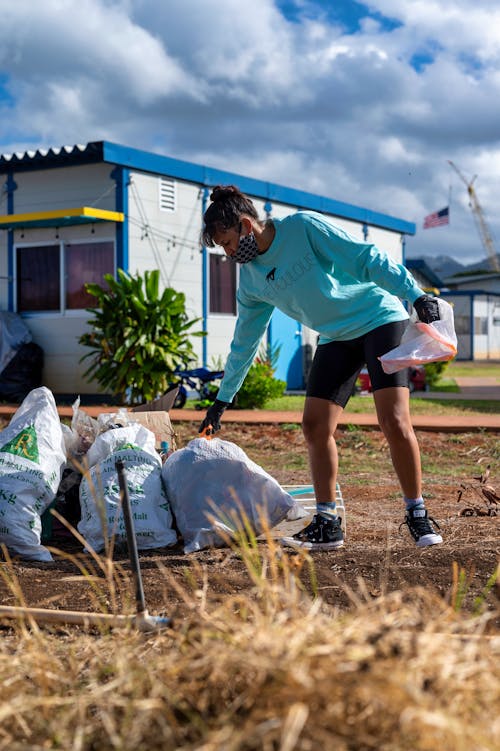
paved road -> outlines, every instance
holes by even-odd
[[[465,377],[454,377],[456,384],[460,389],[460,393],[440,392],[418,392],[417,396],[420,398],[426,398],[479,400],[500,401],[500,364],[499,367],[499,377],[483,377],[479,378]]]

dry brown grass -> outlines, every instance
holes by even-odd
[[[351,596],[356,608],[343,614],[306,595],[297,575],[311,565],[308,555],[284,556],[270,539],[267,546],[242,545],[239,550],[254,586],[250,594],[210,599],[210,570],[196,566],[184,580],[174,580],[170,571],[161,567],[157,575],[175,587],[185,603],[184,616],[170,630],[149,636],[131,630],[104,632],[48,628],[22,623],[4,630],[0,644],[0,748],[11,751],[47,749],[148,751],[178,749],[193,751],[299,750],[380,751],[492,751],[499,748],[500,634],[492,627],[494,613],[466,616],[427,590],[416,588],[373,599],[364,590],[362,580]]]

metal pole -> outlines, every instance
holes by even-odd
[[[146,609],[144,593],[141,573],[136,539],[126,478],[126,473],[124,464],[122,460],[118,459],[115,464],[117,472],[122,502],[122,510],[125,524],[129,557],[134,578],[136,603],[138,614],[144,613]]]

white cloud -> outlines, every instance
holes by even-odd
[[[483,254],[467,203],[465,187],[453,176],[446,160],[451,159],[471,176],[477,172],[477,193],[497,237],[500,233],[496,209],[500,160],[500,6],[483,0],[405,0],[366,0],[370,10],[354,32],[329,16],[329,4],[305,0],[295,3],[303,15],[287,19],[273,0],[116,0],[0,0],[3,42],[0,51],[0,151],[109,139],[315,192],[418,222],[419,232],[408,242],[412,253],[440,251],[471,260]],[[445,206],[451,181],[453,188],[452,227],[421,233],[423,216]]]

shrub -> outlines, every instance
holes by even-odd
[[[194,359],[194,352],[189,336],[205,336],[203,331],[191,332],[191,327],[201,319],[189,319],[185,310],[185,295],[167,287],[159,294],[159,270],[146,271],[143,278],[139,275],[133,276],[119,268],[116,279],[111,275],[105,275],[106,289],[97,284],[85,284],[86,290],[97,298],[97,308],[88,309],[95,317],[87,322],[93,329],[79,338],[79,343],[93,350],[83,356],[81,360],[91,357],[92,361],[84,376],[91,380],[96,380],[104,389],[108,390],[124,404],[135,404],[154,399],[166,391],[177,366]]]
[[[273,350],[269,347],[262,350],[252,364],[246,377],[238,393],[236,401],[236,407],[243,409],[262,408],[268,400],[282,396],[286,387],[286,382],[278,379],[274,378],[275,366],[279,350]]]
[[[431,362],[424,365],[425,372],[426,378],[426,386],[430,389],[434,387],[440,380],[449,364],[450,360],[446,362]]]

